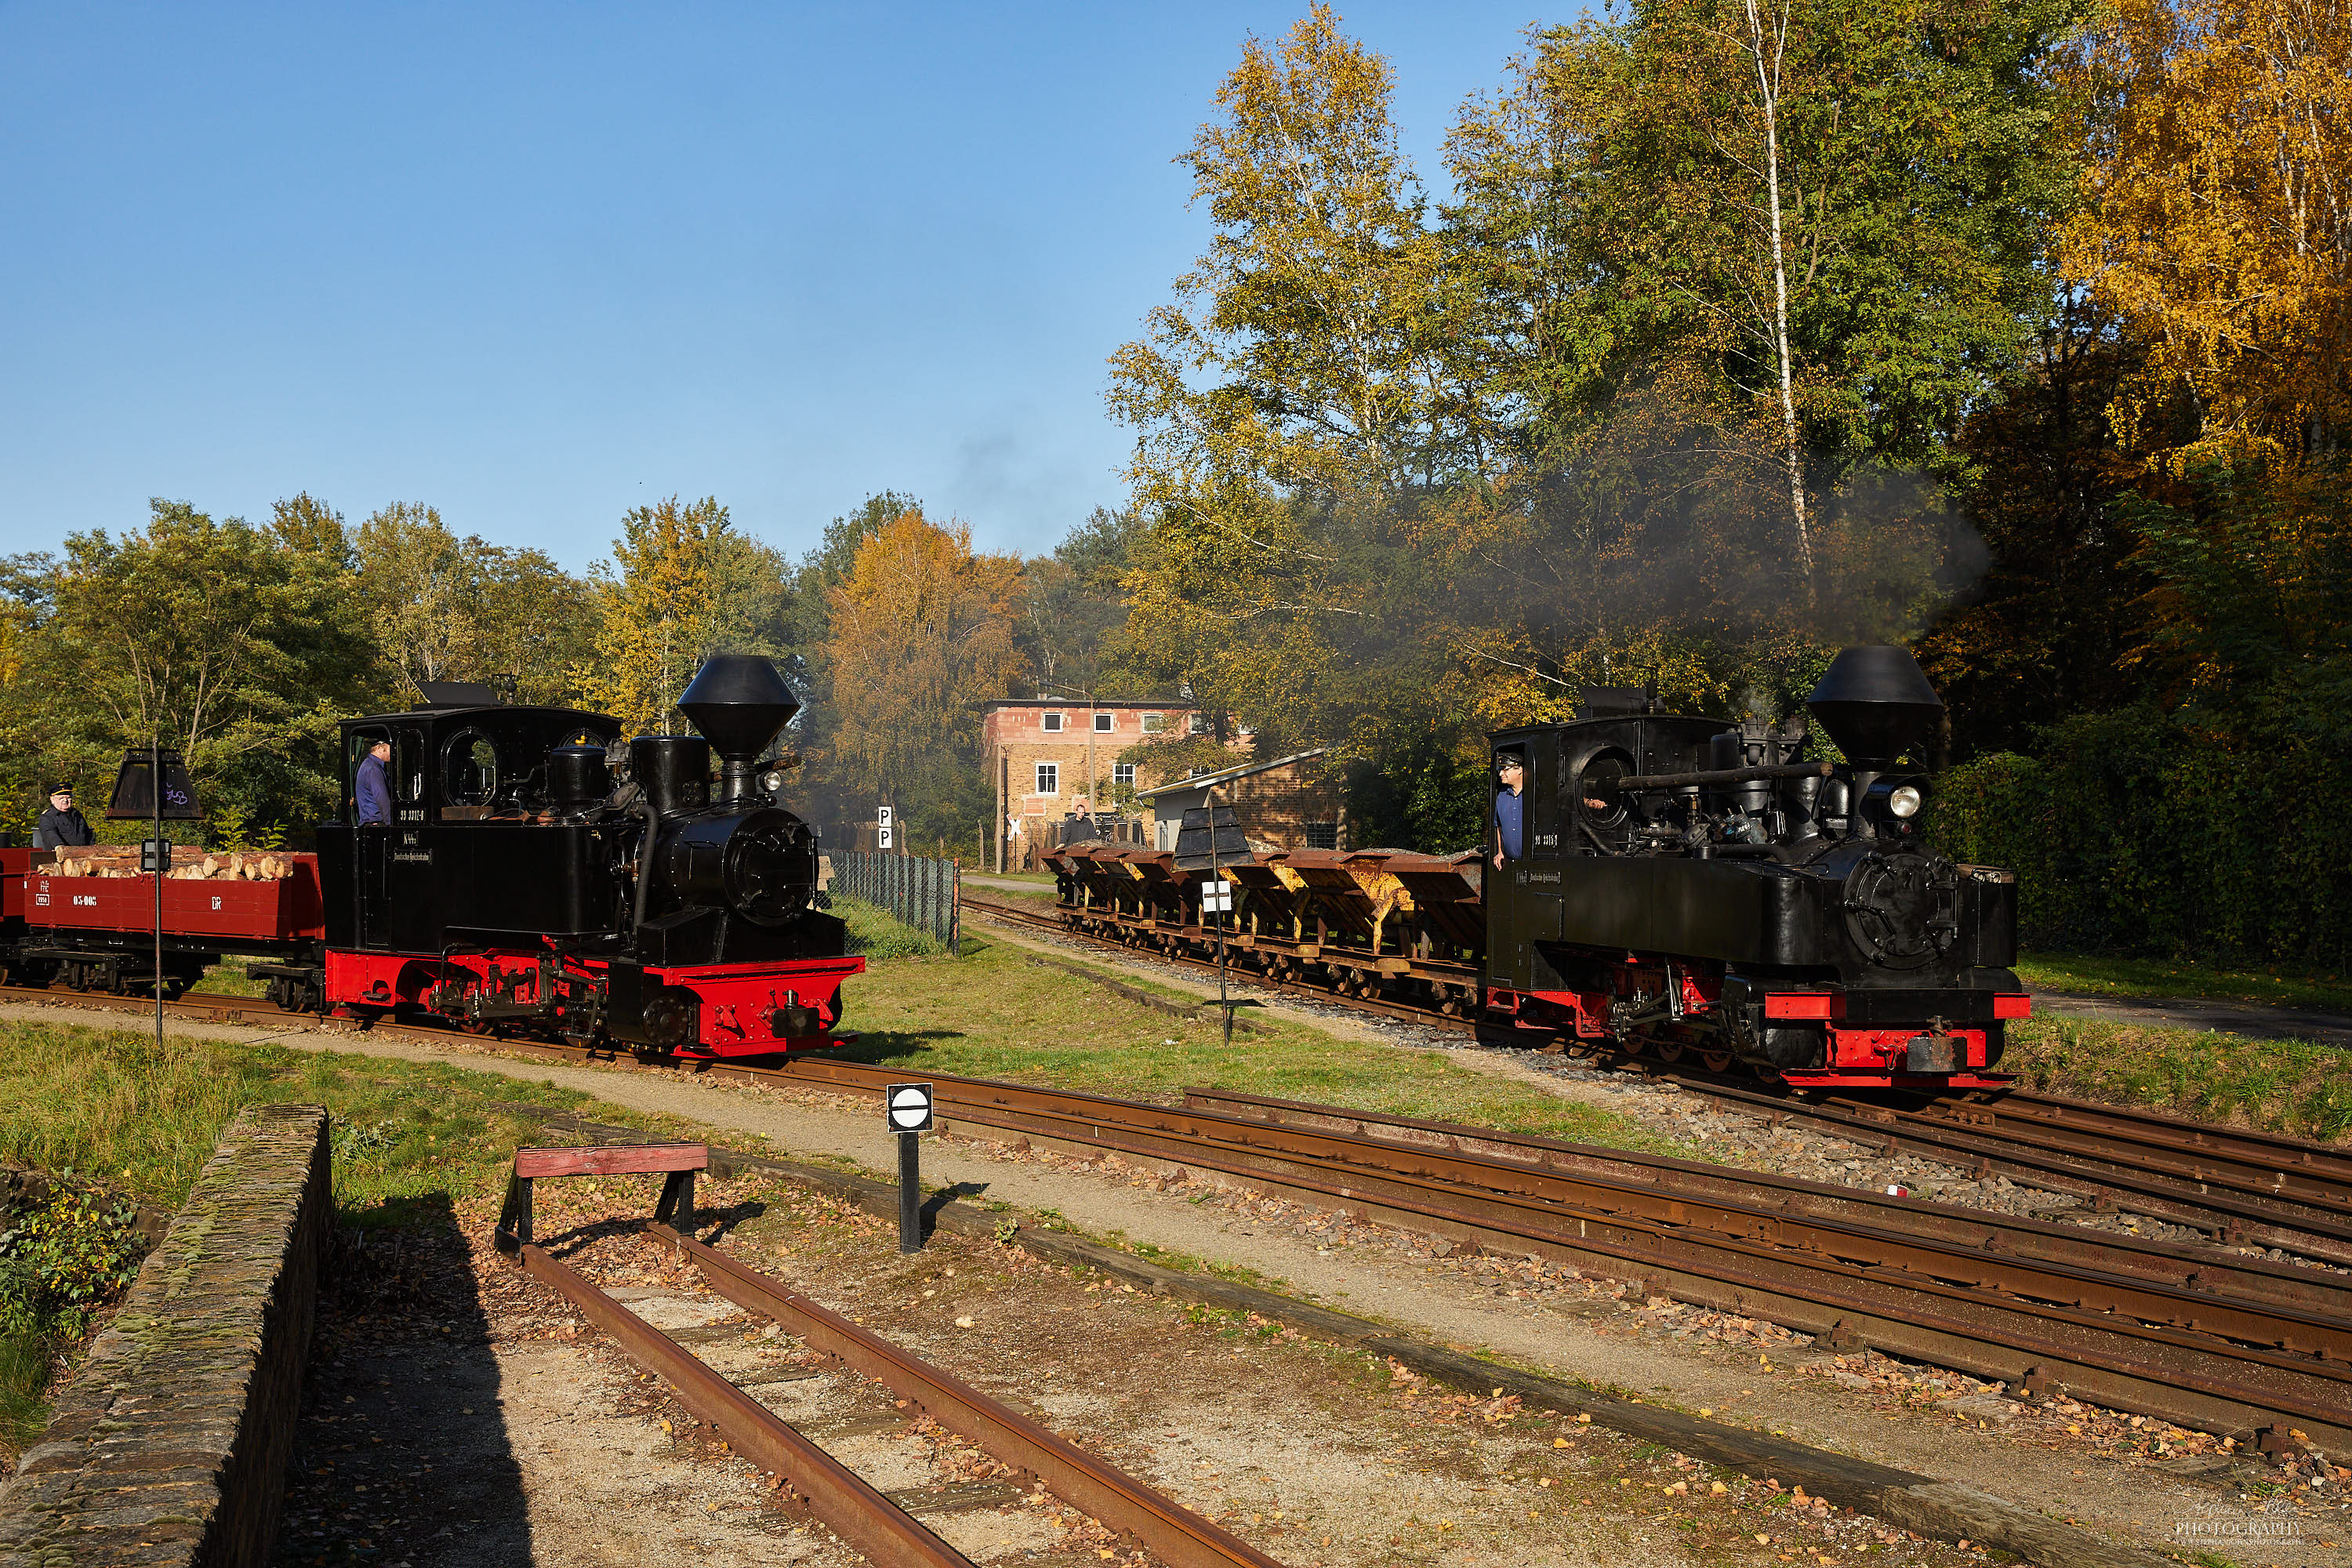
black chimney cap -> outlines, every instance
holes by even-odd
[[[724,761],[746,761],[756,758],[801,707],[771,659],[761,656],[723,654],[709,657],[679,700],[678,707]]]
[[[1901,646],[1852,646],[1840,651],[1806,702],[1809,710],[1855,767],[1880,771],[1896,766],[1903,752],[1921,740],[1945,707],[1909,651]]]

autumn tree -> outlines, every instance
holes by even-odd
[[[1219,111],[1182,158],[1214,229],[1209,247],[1148,321],[1146,334],[1113,356],[1109,406],[1137,435],[1129,472],[1134,507],[1148,524],[1128,574],[1132,640],[1159,680],[1189,683],[1212,709],[1248,708],[1272,733],[1307,734],[1328,724],[1376,726],[1426,712],[1448,640],[1424,625],[1447,596],[1419,565],[1413,536],[1430,496],[1478,468],[1479,446],[1451,348],[1443,249],[1416,178],[1397,144],[1389,63],[1340,32],[1335,13],[1320,5],[1275,44],[1251,39],[1218,92]]]
[[[2352,385],[2352,7],[2327,0],[2118,0],[2074,61],[2074,79],[2092,111],[2086,134],[2096,157],[2085,179],[2085,200],[2062,230],[2061,261],[2147,348],[2145,361],[2116,408],[2128,442],[2188,457],[2242,448],[2293,456],[2332,452],[2342,444]]]
[[[919,833],[957,836],[990,810],[976,765],[979,705],[1003,694],[1024,668],[1015,637],[1020,591],[1020,563],[1013,558],[974,553],[967,526],[939,527],[911,510],[868,537],[856,550],[849,574],[829,595],[829,637],[822,650],[833,708],[833,759],[851,799],[897,803]]]
[[[575,672],[589,705],[620,719],[626,733],[684,732],[684,721],[675,704],[720,633],[720,569],[733,531],[729,511],[712,497],[685,504],[674,496],[654,506],[634,508],[623,518],[623,536],[614,542],[612,560],[594,568],[599,619],[593,660]]]

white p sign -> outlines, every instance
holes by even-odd
[[[878,839],[878,848],[888,849],[894,847],[894,809],[888,805],[882,805],[877,808]]]
[[[932,1084],[892,1084],[885,1092],[888,1128],[894,1132],[916,1132],[931,1130],[932,1125]]]

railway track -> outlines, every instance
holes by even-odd
[[[2200,1231],[2227,1246],[2260,1246],[2341,1267],[2352,1267],[2352,1150],[2016,1089],[1937,1099],[1899,1093],[1874,1100],[1764,1083],[1559,1037],[1539,1039],[1515,1029],[1511,1043],[1528,1049],[1590,1051],[1596,1065],[1639,1072],[1772,1121],[1798,1123],[1889,1152],[1908,1152],[1983,1175],[1992,1175]],[[1360,996],[1236,968],[1239,983],[1474,1038],[1480,1031],[1475,1022],[1423,1006]],[[983,916],[1089,945],[1213,973],[1216,965],[1180,952],[1130,945],[1069,928],[1052,916],[991,900],[966,898],[965,905]]]
[[[2210,1246],[2176,1246],[1716,1166],[1437,1123],[1196,1089],[1180,1108],[990,1080],[933,1077],[941,1113],[962,1131],[983,1126],[998,1138],[1038,1138],[1213,1172],[1234,1184],[1515,1256],[1542,1256],[1701,1306],[1770,1319],[1842,1346],[1867,1346],[2037,1391],[2060,1387],[2097,1403],[2227,1435],[2281,1442],[2293,1431],[2336,1449],[2352,1447],[2352,1276],[2276,1264]],[[646,1062],[542,1041],[507,1039],[496,1048],[550,1058],[878,1096],[903,1071],[815,1056],[773,1065],[703,1061]],[[198,1016],[278,1015],[237,998],[194,1001]],[[376,1032],[447,1039],[447,1031],[378,1023]]]
[[[691,1237],[655,1224],[650,1234],[696,1265],[709,1289],[861,1375],[880,1383],[907,1405],[978,1445],[1001,1463],[1131,1539],[1171,1568],[1281,1568],[1276,1560],[1122,1471],[928,1363],[801,1295],[782,1282]],[[736,1450],[780,1479],[793,1501],[877,1563],[972,1568],[971,1560],[746,1392],[542,1247],[523,1242],[516,1258],[528,1275],[554,1288],[644,1369],[665,1380],[697,1417],[709,1422]]]

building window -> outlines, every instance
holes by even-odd
[[[1160,713],[1147,713],[1142,716],[1141,728],[1145,733],[1157,733],[1164,731],[1166,728],[1166,715]]]
[[[1113,714],[1098,712],[1094,715],[1093,721],[1094,730],[1098,732],[1110,732],[1113,728]]]
[[[1303,835],[1306,847],[1315,849],[1336,849],[1338,846],[1338,826],[1336,821],[1308,822],[1303,825]]]
[[[1058,795],[1058,764],[1055,763],[1040,763],[1035,765],[1035,794],[1048,795]]]
[[[1043,717],[1043,729],[1048,732],[1060,732],[1064,727],[1064,714],[1057,712],[1047,712]]]
[[[1192,734],[1198,735],[1209,732],[1210,725],[1207,716],[1195,711],[1189,717],[1189,730]]]
[[[1136,780],[1136,765],[1129,763],[1115,763],[1113,769],[1113,784],[1118,787],[1133,787]]]

